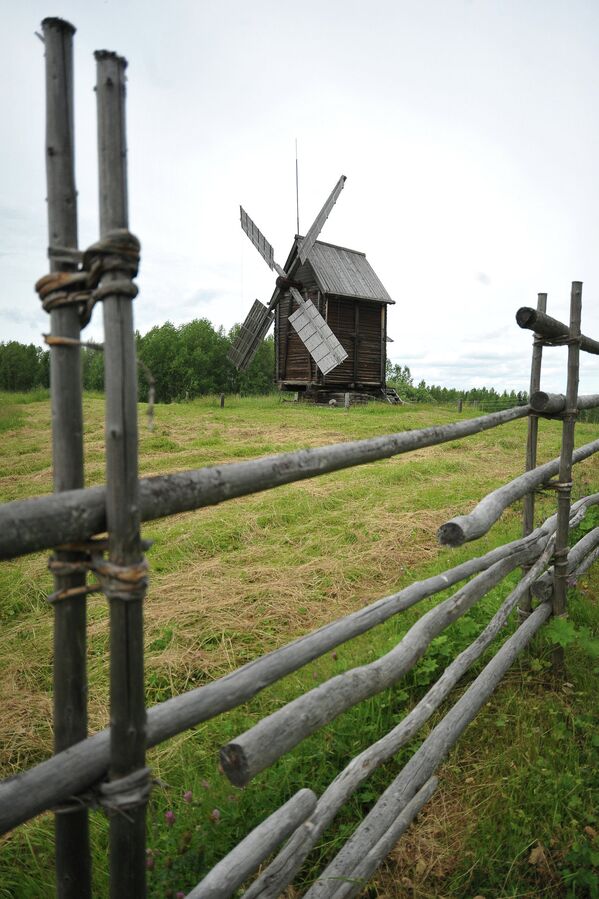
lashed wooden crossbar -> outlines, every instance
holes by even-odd
[[[210,467],[139,480],[140,515],[142,521],[154,520],[166,516],[218,504],[225,501],[317,476],[376,461],[480,433],[528,415],[530,408],[526,405],[459,422],[276,455],[250,461]],[[86,540],[106,530],[105,487],[94,487],[8,503],[0,507],[0,561],[48,548],[56,544],[67,544]]]

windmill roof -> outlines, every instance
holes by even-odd
[[[308,257],[308,261],[312,267],[323,293],[359,298],[384,303],[395,304],[367,260],[365,253],[324,242],[316,241]],[[290,259],[302,238],[297,236]]]

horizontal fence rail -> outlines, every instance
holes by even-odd
[[[266,457],[246,462],[234,463],[139,480],[139,492],[142,522],[218,504],[222,502],[317,476],[376,461],[479,433],[527,416],[530,407],[526,405],[488,415],[454,423]],[[8,503],[0,508],[0,561],[59,545],[85,541],[106,530],[106,493],[104,487],[94,487]]]
[[[483,536],[510,505],[548,482],[559,472],[560,462],[559,458],[526,472],[489,494],[479,502],[473,511],[469,514],[455,517],[440,527],[437,534],[440,543],[452,546],[458,546]],[[580,463],[599,451],[599,439],[576,449],[572,455],[572,464]]]
[[[566,397],[562,394],[557,394],[547,393],[543,391],[537,391],[531,394],[530,403],[531,412],[548,415],[556,415],[565,411],[566,407]],[[578,410],[585,410],[599,407],[599,394],[577,396],[577,406]]]
[[[370,664],[352,669],[334,677],[302,695],[263,719],[247,732],[233,740],[222,749],[220,759],[222,768],[233,784],[243,787],[255,776],[307,737],[355,705],[379,693],[398,682],[422,657],[434,638],[465,613],[514,569],[533,560],[544,547],[537,545],[498,562],[472,579],[455,594],[430,610],[417,621],[391,651]]]
[[[531,307],[522,307],[517,311],[516,318],[517,323],[521,328],[531,330],[541,337],[547,340],[562,343],[568,340],[570,336],[570,327],[556,319]],[[580,335],[580,350],[599,356],[599,342],[584,335]]]

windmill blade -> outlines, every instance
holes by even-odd
[[[312,302],[308,300],[304,300],[295,288],[291,288],[291,292],[299,307],[289,318],[290,322],[315,363],[324,375],[331,371],[344,361],[348,355]]]
[[[274,314],[263,304],[257,299],[253,305],[228,353],[228,357],[238,370],[246,370],[251,363],[263,339],[266,335],[274,318]]]
[[[315,220],[298,249],[298,254],[302,264],[304,264],[307,258],[339,196],[344,186],[346,180],[346,176],[342,175]]]
[[[240,205],[240,215],[241,227],[262,256],[272,271],[274,265],[274,251],[272,246],[266,239],[252,220]]]

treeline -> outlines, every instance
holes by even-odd
[[[274,368],[274,340],[270,336],[262,342],[248,370],[239,373],[227,357],[229,349],[239,330],[238,324],[227,333],[223,328],[215,329],[207,319],[198,319],[177,327],[169,322],[153,328],[143,336],[136,332],[136,352],[141,363],[138,374],[139,401],[147,399],[148,388],[144,365],[154,378],[157,402],[181,401],[203,395],[223,392],[249,395],[264,394],[274,390],[273,376]],[[82,349],[83,389],[103,390],[104,372],[103,354],[90,349]]]
[[[0,389],[7,391],[16,391],[20,392],[49,387],[49,352],[42,349],[32,344],[25,345],[15,341],[0,344]]]
[[[500,393],[493,388],[482,387],[463,390],[432,385],[427,385],[423,379],[415,386],[410,370],[407,365],[393,364],[388,359],[386,373],[388,386],[394,387],[402,399],[411,402],[432,402],[444,404],[453,404],[462,399],[465,404],[473,404],[484,410],[509,408],[519,405],[525,405],[528,401],[528,395],[526,391],[504,391]]]
[[[239,373],[227,357],[228,350],[239,329],[237,325],[227,333],[221,328],[215,329],[207,319],[199,319],[177,327],[169,322],[153,329],[144,335],[136,334],[136,350],[138,359],[144,364],[138,368],[139,400],[146,400],[148,395],[146,368],[154,379],[157,402],[169,402],[188,399],[204,394],[219,393],[264,394],[273,390],[274,354],[274,342],[272,337],[266,338],[262,343],[249,369]],[[49,352],[32,344],[26,345],[12,341],[0,344],[0,390],[25,391],[49,386],[50,377]],[[85,390],[102,391],[104,387],[104,360],[102,351],[81,348],[83,386]]]
[[[238,324],[227,333],[223,328],[215,329],[207,319],[198,319],[177,327],[169,322],[152,329],[144,335],[136,334],[136,352],[140,363],[138,377],[140,402],[148,398],[147,369],[155,381],[156,402],[181,401],[205,394],[221,393],[264,394],[274,390],[274,342],[272,336],[263,341],[248,371],[239,373],[227,357],[229,349],[239,330]],[[395,387],[402,399],[412,402],[456,403],[460,399],[469,404],[476,404],[482,409],[504,408],[525,403],[529,400],[525,391],[498,392],[493,388],[475,388],[467,391],[427,384],[423,380],[415,385],[408,365],[391,364],[387,361],[387,384]],[[26,345],[12,341],[0,344],[0,390],[25,391],[48,387],[50,378],[49,351],[31,344]],[[83,388],[87,390],[102,391],[104,386],[104,360],[102,351],[84,348],[81,352]]]

